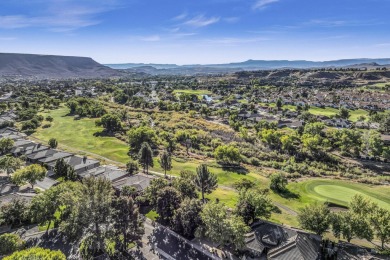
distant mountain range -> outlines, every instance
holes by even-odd
[[[0,53],[0,76],[28,77],[43,78],[93,78],[119,76],[123,73],[98,63],[91,58],[83,57],[62,56],[48,55],[22,54],[4,53]]]
[[[8,76],[26,78],[51,78],[55,79],[64,78],[103,78],[119,76],[150,75],[185,75],[208,74],[221,74],[241,71],[258,70],[268,70],[288,68],[305,69],[314,68],[337,67],[350,67],[357,68],[361,67],[374,68],[384,66],[390,67],[390,58],[376,59],[349,59],[319,62],[315,61],[297,60],[293,61],[285,60],[250,60],[242,62],[223,64],[197,65],[199,64],[190,65],[162,64],[145,64],[141,63],[111,64],[102,65],[91,58],[82,57],[46,55],[24,54],[0,53],[0,76]]]
[[[212,68],[219,69],[223,68],[228,69],[241,69],[245,70],[252,69],[274,69],[291,68],[302,69],[315,68],[338,67],[356,66],[362,64],[378,65],[378,66],[390,64],[390,58],[373,59],[363,58],[357,59],[346,59],[326,61],[289,60],[250,60],[241,62],[222,64],[211,64],[203,65],[197,64],[180,66],[175,64],[151,64],[137,63],[115,64],[106,64],[106,66],[117,69],[152,68],[165,70],[178,69],[201,68]]]

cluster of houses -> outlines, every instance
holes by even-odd
[[[12,126],[14,123],[17,117],[16,113],[12,110],[4,112],[3,111],[0,115],[0,127]]]
[[[303,106],[307,105],[317,107],[328,107],[335,108],[344,107],[348,109],[360,109],[380,111],[386,110],[390,110],[390,94],[382,92],[371,92],[367,91],[363,93],[355,89],[340,89],[331,91],[303,88],[305,89],[296,89],[283,93],[275,92],[259,93],[258,96],[252,97],[260,100],[260,102],[267,103],[275,103],[280,97],[285,105],[299,105]]]
[[[48,146],[26,139],[26,135],[13,128],[7,127],[0,130],[0,138],[9,138],[14,140],[14,144],[10,152],[13,156],[23,158],[27,165],[32,164],[39,164],[44,166],[48,169],[46,176],[42,181],[38,181],[35,186],[42,190],[48,189],[54,185],[58,184],[54,170],[57,160],[62,159],[73,168],[80,179],[90,176],[103,177],[111,181],[114,188],[119,191],[124,186],[134,186],[140,193],[148,186],[153,177],[139,174],[130,176],[127,172],[115,166],[109,165],[101,165],[98,160],[92,159],[56,149],[53,149]],[[14,197],[23,197],[28,199],[34,196],[34,191],[28,190],[21,191],[20,188],[10,183],[6,175],[2,175],[0,187],[0,205],[8,201]]]

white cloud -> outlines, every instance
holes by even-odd
[[[261,42],[271,40],[268,38],[254,37],[256,38],[217,38],[205,39],[204,42],[208,44],[227,45],[233,46],[238,45],[244,44],[251,43]]]
[[[239,21],[241,19],[238,17],[226,17],[228,18],[224,18],[223,20],[228,23],[235,23]]]
[[[98,24],[102,22],[96,17],[100,14],[120,7],[116,3],[116,1],[109,0],[105,2],[99,2],[84,0],[86,1],[61,0],[45,1],[36,1],[32,3],[40,8],[40,15],[31,15],[21,14],[0,16],[0,28],[7,29],[14,29],[32,27],[45,28],[49,30],[58,32],[69,31]]]
[[[279,0],[258,0],[253,6],[252,8],[255,10],[260,10],[264,9],[269,5],[273,3],[279,2]]]
[[[183,20],[183,19],[187,18],[188,14],[187,13],[183,13],[173,18],[172,19],[172,20],[177,21]]]
[[[195,17],[194,17],[191,19],[184,22],[184,24],[190,26],[198,28],[199,27],[205,27],[216,23],[220,21],[220,18],[218,17],[206,17],[203,15],[199,15]]]

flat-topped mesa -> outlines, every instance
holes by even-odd
[[[96,78],[120,76],[120,72],[98,63],[91,58],[85,57],[64,56],[48,55],[22,54],[6,53],[0,53],[0,76],[11,76],[27,78],[27,77],[46,78]]]

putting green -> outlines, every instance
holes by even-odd
[[[376,199],[361,192],[348,188],[340,186],[332,185],[319,185],[314,188],[314,192],[318,195],[324,197],[334,200],[339,200],[342,202],[348,202],[356,195],[361,195],[370,199],[382,207],[386,207],[390,205],[381,200]]]
[[[351,200],[353,196],[357,195],[361,195],[369,199],[383,208],[390,209],[390,187],[384,187],[382,186],[374,187],[367,185],[360,184],[349,182],[333,180],[312,180],[306,182],[304,186],[304,190],[309,196],[314,197],[322,201],[326,201],[344,206],[347,206]]]

